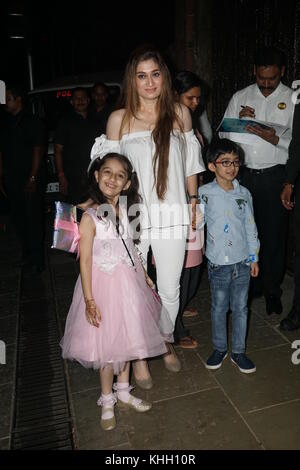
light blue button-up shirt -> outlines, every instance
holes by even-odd
[[[252,198],[250,192],[244,187],[240,185],[236,179],[233,182],[234,189],[226,191],[220,187],[216,180],[199,188],[199,198],[204,207],[204,221],[207,225],[206,256],[213,264],[222,265],[234,264],[247,259],[250,263],[258,261],[258,256],[260,244],[258,238],[257,229],[253,214]]]

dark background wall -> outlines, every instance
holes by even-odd
[[[145,5],[139,0],[106,0],[87,0],[83,3],[70,0],[1,0],[0,5],[0,36],[1,78],[8,80],[18,78],[28,83],[26,57],[26,49],[31,49],[33,62],[35,85],[39,85],[61,76],[123,69],[132,50],[141,43],[148,42],[154,43],[162,50],[168,52],[170,46],[174,41],[174,0],[152,0],[151,5]],[[24,17],[8,16],[12,12],[24,13]],[[11,35],[25,35],[26,39],[11,39]]]
[[[218,125],[228,102],[233,93],[253,81],[253,60],[256,47],[265,44],[275,44],[287,53],[287,71],[284,81],[289,85],[296,79],[300,78],[300,0],[152,0],[151,5],[145,6],[138,0],[108,2],[92,0],[77,4],[69,0],[36,1],[32,0],[3,0],[0,4],[0,40],[1,78],[6,80],[17,79],[28,83],[28,76],[25,49],[28,44],[32,50],[35,85],[39,85],[63,75],[96,72],[106,70],[122,70],[132,49],[142,42],[152,41],[165,53],[173,69],[187,68],[196,72],[208,83],[211,91],[208,109],[214,129]],[[8,18],[7,13],[13,10],[24,11],[27,21]],[[28,40],[13,40],[8,37],[14,30],[26,32]]]
[[[220,0],[213,1],[212,16],[212,87],[213,91],[212,98],[213,120],[214,126],[218,123],[230,98],[234,92],[253,82],[253,64],[255,51],[258,46],[267,45],[274,45],[284,51],[287,57],[287,68],[283,82],[290,87],[294,80],[300,78],[300,0]]]
[[[287,58],[287,70],[283,81],[290,86],[293,81],[300,78],[300,0],[176,0],[175,45],[178,68],[185,68],[194,70],[207,82],[211,90],[210,100],[208,104],[208,110],[214,129],[219,124],[229,100],[233,93],[253,82],[253,64],[255,51],[258,46],[265,45],[274,45],[285,51]]]

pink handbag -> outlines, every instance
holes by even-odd
[[[77,207],[67,203],[59,201],[55,201],[56,208],[56,212],[54,222],[54,227],[53,240],[51,248],[53,248],[64,251],[72,253],[77,253],[77,258],[79,255],[79,245],[78,243],[80,238],[78,226],[82,216],[83,210]]]

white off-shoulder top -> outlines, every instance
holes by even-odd
[[[107,139],[106,135],[102,135],[96,139],[91,151],[91,164],[97,158],[103,158],[107,153],[114,152],[127,156],[138,176],[140,186],[139,191],[143,200],[141,220],[142,229],[153,227],[166,227],[190,224],[190,213],[187,201],[186,177],[205,171],[200,145],[193,130],[183,133],[175,130],[171,134],[167,189],[164,201],[158,199],[154,184],[153,165],[153,157],[155,153],[155,144],[153,140],[151,131],[141,131],[124,134],[119,141]]]

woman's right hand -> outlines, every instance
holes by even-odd
[[[87,321],[93,326],[97,327],[98,329],[101,319],[101,315],[99,310],[94,300],[95,299],[85,300],[86,306],[86,310],[85,312]]]

